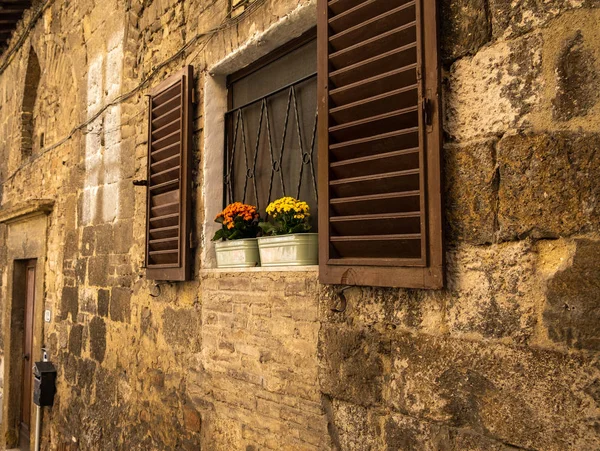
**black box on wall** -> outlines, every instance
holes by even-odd
[[[56,392],[56,376],[57,372],[54,366],[51,362],[36,362],[33,369],[34,371],[34,380],[33,403],[41,407],[52,406],[54,401],[54,397]]]

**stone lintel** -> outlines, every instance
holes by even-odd
[[[7,206],[0,208],[0,224],[8,224],[21,221],[38,215],[48,214],[52,211],[55,201],[51,199],[31,199],[11,206]]]

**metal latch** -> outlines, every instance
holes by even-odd
[[[432,124],[432,103],[430,99],[428,98],[423,98],[422,102],[422,106],[424,117],[424,122],[426,126],[431,126]]]

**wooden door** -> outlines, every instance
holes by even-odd
[[[32,373],[33,357],[33,338],[34,316],[35,288],[35,272],[36,260],[29,260],[26,266],[26,294],[24,314],[23,355],[22,388],[21,405],[21,421],[22,427],[28,430],[30,425],[30,419],[32,400],[32,389],[33,377]]]

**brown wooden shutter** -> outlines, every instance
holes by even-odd
[[[439,75],[435,0],[319,0],[318,7],[319,200],[320,278],[323,283],[418,288],[441,288],[443,283],[440,150],[441,146]]]
[[[149,98],[148,176],[146,258],[147,278],[154,280],[184,281],[190,279],[190,272],[191,190],[191,123],[193,71],[192,66],[188,66],[181,71],[167,79],[152,90]]]

